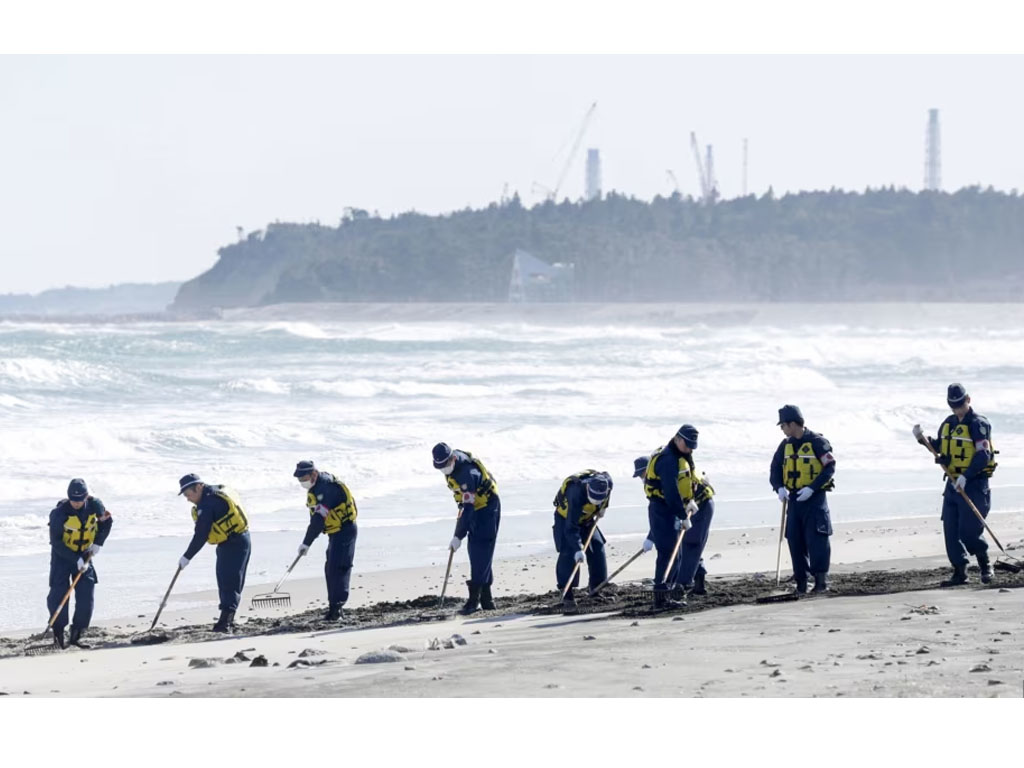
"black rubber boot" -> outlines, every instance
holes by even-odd
[[[668,610],[681,608],[686,606],[685,601],[677,600],[669,596],[668,590],[654,590],[654,610]]]
[[[797,580],[794,590],[794,594],[807,594],[808,590],[808,585],[806,580],[802,581]]]
[[[81,641],[81,638],[84,630],[76,627],[71,627],[70,634],[69,643],[83,649],[89,649],[91,646]]]
[[[225,634],[230,632],[233,624],[233,620],[235,615],[235,611],[227,610],[222,610],[220,616],[220,617],[213,627],[211,631]]]
[[[967,571],[966,565],[954,566],[952,577],[949,579],[945,580],[940,583],[940,587],[950,587],[965,584],[968,582]]]
[[[824,593],[829,591],[829,587],[827,577],[827,573],[823,572],[814,573],[815,583],[813,590],[814,593]]]
[[[988,584],[992,581],[994,574],[992,566],[987,552],[976,556],[981,574],[981,582],[984,584]]]
[[[54,646],[62,650],[66,648],[66,642],[65,631],[63,627],[59,628],[53,627]]]
[[[480,595],[480,607],[484,610],[495,610],[496,607],[491,594],[491,585],[487,584],[488,585],[482,585]]]
[[[481,587],[468,580],[467,584],[469,595],[467,601],[459,612],[461,615],[469,615],[475,612],[480,608],[479,604]]]
[[[573,589],[569,588],[562,600],[562,609],[564,614],[574,615],[579,613],[578,605],[575,599]]]
[[[706,590],[705,579],[706,572],[702,569],[699,569],[695,575],[693,588],[691,592],[692,594],[702,596],[707,594]]]
[[[344,619],[343,605],[341,602],[336,604],[331,604],[324,616],[324,620],[329,621],[337,621]]]

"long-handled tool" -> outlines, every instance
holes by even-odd
[[[781,580],[781,559],[782,545],[786,523],[788,500],[782,500],[782,507],[780,529],[778,545],[776,577],[776,586],[780,586]]]
[[[29,637],[29,641],[33,642],[42,640],[52,628],[82,576],[88,570],[92,557],[90,553],[84,559],[86,567],[79,571],[73,579],[69,588],[53,613],[45,629],[40,634]]]
[[[178,577],[182,571],[182,567],[178,566],[160,605],[151,625],[148,631],[152,631],[155,627],[164,608],[171,592]]]
[[[439,609],[443,608],[443,603],[450,574],[455,550],[450,548],[449,549],[449,555],[441,593],[438,605]]]
[[[981,523],[993,541],[1006,558],[1016,562],[1008,563],[1003,567],[1014,572],[1020,572],[1024,567],[1024,562],[1008,553],[994,533],[981,513],[966,493],[964,489],[956,486],[956,477],[946,465],[942,465],[945,473],[958,492]],[[937,460],[941,456],[928,439],[922,436],[917,441],[926,447]],[[915,432],[920,430],[920,425],[915,425]]]
[[[662,581],[666,583],[668,582],[668,578],[680,549],[683,538],[687,529],[686,527],[681,527],[670,558],[669,558],[663,577]]]
[[[251,607],[256,608],[287,607],[291,605],[290,593],[278,593],[279,589],[303,555],[304,554],[298,554],[287,570],[285,574],[270,593],[266,593],[255,595],[251,601]]]
[[[591,591],[591,595],[595,595],[602,589],[610,583],[611,583],[614,578],[642,555],[646,552],[642,547],[638,552],[631,557],[621,566],[600,584]]]
[[[564,600],[582,566],[582,560],[578,560],[575,564],[570,576],[561,594],[561,599]],[[597,530],[596,520],[587,537],[582,550],[584,553],[588,551],[592,540]]]

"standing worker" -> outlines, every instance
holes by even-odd
[[[695,470],[693,454],[698,444],[698,430],[690,424],[683,424],[668,444],[654,453],[649,461],[644,478],[644,489],[648,499],[648,511],[651,537],[657,550],[656,569],[654,584],[654,609],[685,607],[682,588],[694,579],[707,538],[714,507],[712,499],[714,492],[707,480]],[[694,528],[698,522],[700,527],[688,546],[683,545],[681,554],[670,564],[680,528],[687,532]],[[668,596],[669,584],[679,587],[678,600]]]
[[[987,518],[991,505],[989,479],[996,467],[991,425],[987,418],[975,412],[970,405],[971,399],[961,384],[953,383],[947,388],[947,403],[953,413],[940,424],[938,439],[927,438],[939,455],[935,461],[948,468],[951,478],[946,476],[941,517],[947,555],[953,567],[952,577],[940,583],[944,588],[967,583],[968,554],[976,557],[984,585],[991,582],[993,574],[982,524],[961,494],[961,489],[974,504],[983,517]],[[914,426],[914,435],[919,441],[925,437],[919,426]]]
[[[248,522],[236,493],[222,485],[207,485],[194,472],[179,478],[180,494],[193,504],[191,513],[195,524],[194,535],[178,565],[183,571],[205,543],[216,545],[216,577],[218,586],[220,617],[211,630],[215,632],[228,633],[233,627],[234,617],[240,602],[251,550]]]
[[[500,501],[495,480],[481,462],[466,451],[455,450],[442,441],[432,448],[433,466],[444,474],[460,512],[454,535],[449,545],[452,552],[457,551],[464,537],[469,536],[468,549],[472,574],[467,582],[469,597],[460,612],[466,616],[481,608],[492,611],[495,607],[491,591],[493,579],[492,562],[500,520]]]
[[[788,515],[785,532],[790,551],[796,585],[795,593],[806,594],[808,587],[808,574],[812,572],[815,580],[813,591],[817,593],[827,592],[831,550],[829,537],[833,533],[826,493],[834,488],[835,461],[829,441],[823,436],[805,428],[801,410],[797,406],[788,404],[779,409],[779,425],[786,438],[779,445],[771,462],[770,473],[771,486],[780,500],[788,503]]]
[[[328,621],[336,621],[344,618],[343,607],[349,596],[349,588],[358,531],[356,522],[357,512],[356,504],[347,486],[331,474],[317,470],[313,461],[306,460],[298,463],[293,475],[307,492],[307,505],[311,518],[303,541],[297,553],[303,557],[321,533],[326,533],[328,537],[325,570],[329,609],[323,618]]]
[[[82,571],[75,588],[75,609],[72,621],[69,642],[81,648],[89,647],[81,642],[81,637],[90,624],[94,606],[94,590],[98,579],[93,561],[102,548],[112,528],[112,517],[100,499],[90,495],[85,480],[78,478],[70,480],[66,499],[61,500],[51,512],[49,521],[51,552],[47,609],[51,618],[76,577]],[[65,603],[53,625],[54,644],[61,649],[66,647],[64,630],[68,623],[69,604]]]
[[[581,563],[586,559],[588,570],[589,593],[592,597],[594,588],[603,583],[607,577],[607,565],[604,536],[596,526],[607,510],[613,483],[609,473],[593,470],[586,470],[565,478],[553,501],[555,507],[553,533],[555,546],[558,557],[556,567],[556,579],[559,592],[566,590],[563,602],[567,612],[574,612],[577,608],[573,592],[579,581],[579,569],[574,568],[576,563]],[[589,537],[589,547],[584,551],[584,543]],[[575,577],[571,585],[565,590],[571,576]]]

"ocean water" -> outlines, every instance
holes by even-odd
[[[430,447],[440,439],[479,456],[498,479],[503,508],[498,557],[551,551],[551,501],[563,476],[587,467],[609,470],[617,483],[603,528],[613,539],[638,541],[646,529],[646,506],[638,480],[631,479],[633,457],[662,445],[684,421],[700,428],[697,462],[717,487],[715,527],[777,524],[779,506],[767,482],[768,461],[782,436],[775,422],[779,405],[800,404],[810,427],[831,439],[838,464],[837,490],[829,497],[835,521],[935,515],[937,527],[942,477],[909,431],[919,421],[932,433],[947,414],[945,385],[961,380],[993,426],[1000,467],[993,480],[995,509],[1024,509],[1024,309],[1016,305],[793,305],[574,308],[570,313],[452,307],[423,321],[415,304],[336,315],[338,310],[296,308],[294,320],[250,313],[245,319],[182,323],[78,324],[0,324],[0,629],[44,626],[48,552],[47,515],[73,477],[84,477],[115,516],[113,533],[99,559],[97,619],[154,611],[191,534],[190,506],[177,494],[177,478],[189,471],[239,490],[254,532],[249,581],[276,581],[290,562],[308,519],[302,490],[290,475],[297,460],[309,458],[346,480],[359,505],[358,571],[442,563],[457,511],[441,475],[431,467]],[[176,593],[213,588],[213,553],[208,547],[183,574]],[[321,573],[323,540],[295,572],[308,578]]]

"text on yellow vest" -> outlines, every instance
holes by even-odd
[[[248,523],[237,494],[232,490],[222,485],[213,486],[207,485],[211,492],[226,502],[228,509],[224,515],[214,521],[207,540],[211,544],[220,544],[226,541],[230,535],[242,533],[248,530]],[[193,505],[191,514],[194,522],[198,520],[198,508]]]

